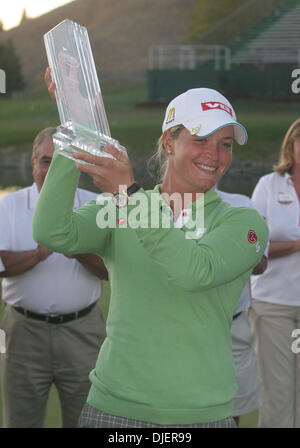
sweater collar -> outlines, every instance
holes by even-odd
[[[206,206],[211,203],[215,201],[220,202],[221,200],[220,196],[217,194],[213,186],[213,188],[204,193],[204,205]],[[162,184],[157,184],[152,191],[161,195],[160,189],[161,185]],[[197,206],[201,201],[202,204],[202,201],[200,197],[199,199],[198,199],[190,204],[189,207],[193,207]]]

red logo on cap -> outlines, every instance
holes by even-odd
[[[232,109],[228,106],[220,102],[215,102],[211,101],[213,102],[205,102],[201,103],[203,112],[204,111],[218,109],[224,110],[226,112],[232,116],[233,116]]]
[[[254,244],[257,242],[257,236],[255,232],[256,231],[250,230],[248,232],[248,239],[249,243]]]

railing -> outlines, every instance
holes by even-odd
[[[241,52],[233,56],[231,54],[230,48],[223,46],[209,46],[201,45],[197,46],[181,45],[169,45],[151,46],[149,53],[149,61],[148,68],[151,70],[155,69],[158,70],[175,69],[180,70],[191,70],[202,67],[201,65],[209,62],[213,62],[215,70],[224,69],[230,71],[232,64],[274,64],[278,63],[283,64],[287,63],[300,65],[300,47],[292,47],[283,42],[278,42],[278,47],[270,49],[267,45],[261,46],[258,45]]]
[[[156,45],[149,48],[149,63],[148,65],[149,69],[194,69],[209,61],[213,61],[216,70],[223,68],[230,70],[230,51],[228,47],[220,45]]]
[[[277,49],[272,49],[270,52],[270,49],[265,47],[256,47],[240,53],[232,57],[232,63],[235,64],[262,64],[295,64],[300,65],[300,49],[296,48],[286,47],[285,48],[283,44],[282,47]]]

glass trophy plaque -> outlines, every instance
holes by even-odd
[[[74,152],[86,152],[99,156],[113,157],[104,151],[105,143],[112,143],[118,150],[125,151],[123,147],[115,140],[111,136],[97,74],[86,28],[70,20],[66,19],[60,23],[44,35],[44,41],[52,78],[56,85],[56,100],[61,124],[53,136],[55,150],[65,156],[71,159]]]

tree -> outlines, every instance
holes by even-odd
[[[197,41],[202,34],[216,25],[220,22],[227,16],[232,13],[249,0],[220,0],[213,2],[213,5],[211,0],[197,0],[194,8],[189,15],[191,20],[188,35],[188,40],[192,41]]]
[[[20,59],[17,54],[13,43],[10,39],[4,43],[0,44],[0,68],[5,71],[6,77],[6,96],[11,96],[14,92],[18,91],[22,91],[26,86],[26,82],[23,75],[22,70]]]

